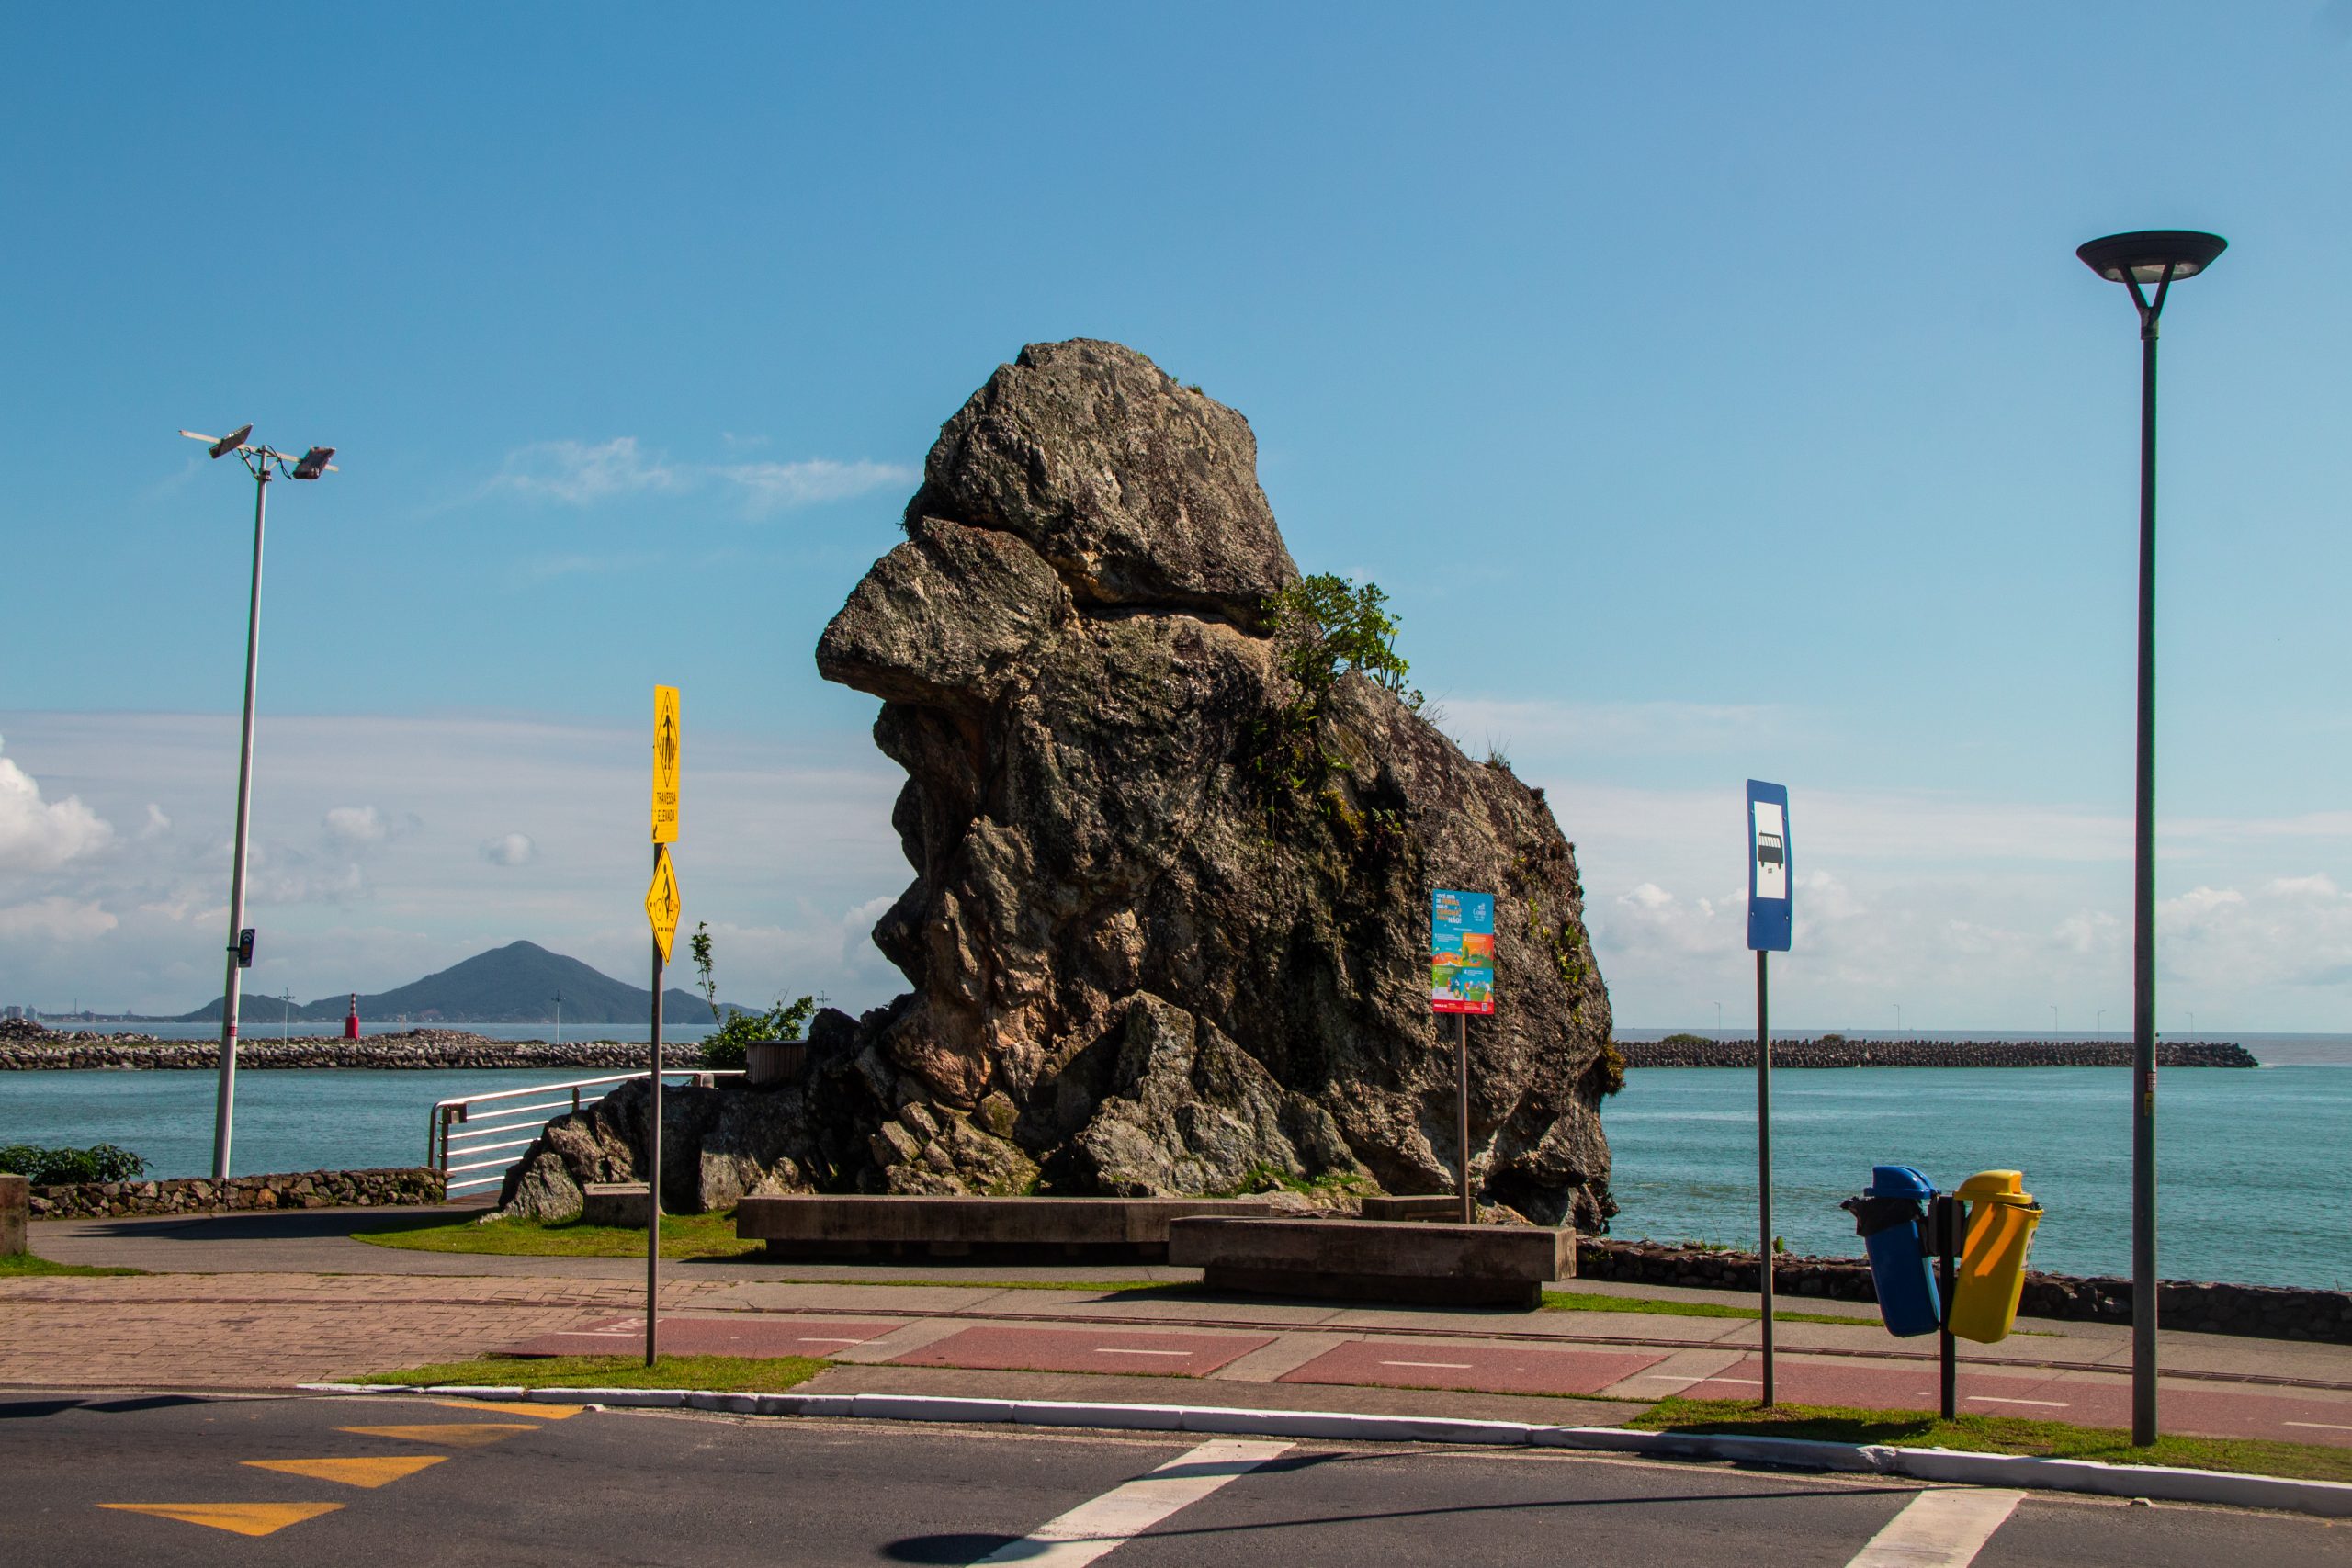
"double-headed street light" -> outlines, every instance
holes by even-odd
[[[216,460],[233,452],[245,464],[256,482],[247,648],[222,1023],[212,1176],[217,1182],[229,1179],[242,970],[253,961],[253,935],[243,927],[258,640],[258,609],[262,573],[265,507],[267,484],[277,475],[313,481],[334,468],[334,447],[312,446],[299,457],[248,442],[254,426],[248,424],[220,439],[182,429],[181,435],[208,443],[209,456]]]
[[[2154,777],[2156,370],[2158,323],[2171,284],[2201,272],[2227,248],[2222,237],[2199,231],[2159,231],[2110,235],[2079,246],[2078,257],[2104,279],[2126,284],[2139,316],[2142,359],[2133,983],[2132,1427],[2134,1445],[2151,1445],[2156,1438],[2157,1300],[2154,1115],[2155,1084]]]

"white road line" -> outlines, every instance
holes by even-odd
[[[1113,1348],[1096,1348],[1092,1353],[1101,1354],[1185,1358],[1194,1355],[1193,1351]]]
[[[1720,1382],[1761,1387],[1762,1381],[1722,1376],[1711,1376],[1693,1380],[1698,1382]]]
[[[1995,1396],[1972,1395],[1963,1397],[1963,1402],[1996,1403],[2052,1408],[2070,1408],[2069,1402],[2059,1402]]]
[[[1846,1568],[1966,1568],[2024,1497],[2021,1492],[1972,1488],[1921,1492],[1849,1562]]]
[[[855,1344],[863,1342],[855,1337],[820,1337],[801,1336],[795,1338],[794,1343],[820,1343]]]
[[[1475,1370],[1474,1364],[1410,1360],[1383,1360],[1380,1365],[1391,1367],[1449,1370]]]
[[[1036,1568],[1082,1568],[1184,1507],[1207,1496],[1234,1479],[1287,1452],[1291,1444],[1271,1440],[1223,1439],[1204,1443],[1148,1474],[1115,1488],[1047,1522],[1023,1540],[1006,1543],[977,1563],[1023,1563]]]
[[[2336,1431],[2352,1431],[2352,1426],[2327,1423],[2299,1421],[2284,1421],[2282,1425],[2294,1427]]]

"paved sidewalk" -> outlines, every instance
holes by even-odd
[[[1167,1268],[1013,1269],[935,1262],[899,1267],[706,1261],[664,1263],[664,1342],[675,1351],[819,1355],[835,1361],[817,1388],[1242,1404],[1469,1416],[1584,1424],[1618,1420],[1668,1394],[1750,1399],[1760,1388],[1755,1320],[1582,1311],[1526,1313],[1288,1302],[1204,1292],[1193,1271]],[[394,1217],[384,1211],[309,1212],[154,1221],[44,1222],[34,1226],[34,1249],[59,1261],[146,1268],[146,1276],[27,1278],[0,1283],[0,1386],[271,1388],[517,1349],[539,1353],[626,1353],[640,1342],[641,1259],[515,1258],[400,1251],[349,1239]],[[2161,1398],[2167,1430],[2352,1446],[2352,1348],[2168,1332]],[[2117,1425],[2127,1419],[2129,1332],[2119,1325],[2030,1320],[1999,1347],[1963,1346],[1960,1390],[1965,1410]],[[1934,1341],[1890,1339],[1862,1306],[1850,1322],[1780,1325],[1781,1395],[1794,1402],[1917,1409],[1935,1403]],[[1597,1293],[1742,1302],[1736,1294],[1578,1284]],[[1842,1303],[1784,1303],[1808,1312]]]

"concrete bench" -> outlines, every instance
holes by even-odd
[[[1091,1259],[1144,1262],[1167,1260],[1171,1223],[1191,1215],[1265,1215],[1279,1212],[1272,1203],[1249,1199],[796,1195],[744,1198],[736,1208],[737,1235],[765,1242],[768,1256],[794,1259],[896,1257]]]
[[[1346,1219],[1186,1217],[1170,1226],[1169,1261],[1203,1269],[1208,1288],[1264,1294],[1464,1305],[1541,1306],[1544,1283],[1575,1275],[1575,1241],[1572,1230],[1537,1227],[1408,1223],[1370,1224]]]
[[[1462,1220],[1463,1203],[1456,1194],[1399,1196],[1390,1195],[1369,1195],[1362,1200],[1362,1218],[1369,1221],[1458,1223]]]
[[[646,1183],[640,1182],[588,1183],[583,1189],[583,1205],[581,1219],[585,1224],[643,1229],[648,1222],[649,1206]]]

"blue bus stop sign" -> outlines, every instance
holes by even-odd
[[[1758,952],[1791,950],[1792,924],[1788,800],[1786,787],[1751,779],[1747,784],[1749,847],[1748,947]]]

